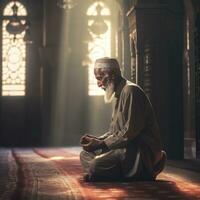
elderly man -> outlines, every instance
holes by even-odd
[[[148,98],[142,89],[137,85],[124,79],[121,75],[120,67],[116,59],[109,58],[96,59],[94,71],[98,86],[105,90],[105,94],[104,98],[106,103],[113,101],[114,103],[114,107],[109,131],[100,137],[89,135],[84,135],[80,140],[83,150],[80,154],[80,158],[84,173],[84,181],[111,180],[155,180],[156,176],[163,170],[166,159],[166,153],[161,150],[161,143],[158,125],[152,106]]]

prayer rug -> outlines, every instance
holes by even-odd
[[[83,181],[82,175],[82,171],[79,159],[79,152],[77,149],[69,148],[37,148],[33,149],[0,149],[0,200],[19,200],[65,200],[135,200],[166,200],[170,199],[179,200],[200,200],[200,185],[189,180],[186,180],[179,176],[166,172],[161,173],[157,179],[157,181],[133,182],[101,182],[87,183]]]
[[[12,154],[12,151],[7,149],[0,149],[0,199],[3,200],[7,200],[12,199],[13,195],[14,191],[15,192],[17,184],[17,165],[14,158]]]
[[[82,178],[82,172],[79,160],[79,155],[68,149],[53,149],[55,150],[36,149],[35,152],[47,159],[51,159],[60,169],[63,173],[67,173],[71,180],[73,180],[77,188],[80,188],[82,195],[85,199],[103,199],[110,200],[133,199],[138,200],[143,199],[150,200],[150,199],[154,200],[174,199],[178,200],[191,199],[200,199],[200,185],[194,184],[187,181],[189,180],[185,180],[180,177],[175,177],[171,174],[165,173],[161,173],[157,179],[157,181],[147,182],[121,182],[123,183],[115,182],[103,182],[85,183]]]

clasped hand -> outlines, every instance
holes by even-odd
[[[80,142],[84,150],[90,152],[94,151],[98,149],[101,149],[103,144],[103,141],[94,136],[89,135],[85,135],[81,137]]]

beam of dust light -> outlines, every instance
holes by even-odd
[[[62,156],[52,156],[54,157],[50,157],[49,160],[77,160],[77,156],[64,157]]]
[[[70,17],[69,12],[64,12],[63,14],[61,36],[57,36],[60,40],[60,46],[59,55],[58,66],[54,66],[57,68],[57,72],[56,83],[53,99],[52,107],[51,124],[51,131],[50,144],[54,146],[58,146],[63,144],[63,140],[65,132],[65,125],[66,121],[65,117],[67,105],[66,99],[67,99],[66,95],[67,77],[66,77],[68,72],[69,44],[69,23]]]

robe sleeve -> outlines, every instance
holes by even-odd
[[[118,129],[103,140],[109,149],[123,148],[124,147],[139,134],[141,133],[145,126],[145,95],[142,90],[137,87],[129,85],[124,88],[121,95],[121,99],[115,122]]]
[[[105,139],[112,134],[111,131],[109,131],[107,132],[102,135],[98,137],[98,139],[103,140]]]

